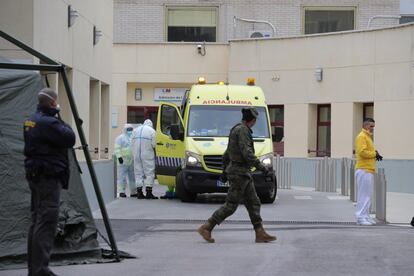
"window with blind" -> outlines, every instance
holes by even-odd
[[[217,26],[217,7],[169,7],[167,10],[167,41],[174,42],[180,41],[185,42],[198,42],[202,41],[209,42],[216,42]]]
[[[319,33],[334,32],[351,30],[355,29],[355,7],[327,7],[323,8],[315,7],[305,7],[304,10],[304,29],[303,27],[304,34],[310,34]]]
[[[317,129],[317,156],[320,157],[326,156],[330,156],[331,150],[331,105],[318,105]]]

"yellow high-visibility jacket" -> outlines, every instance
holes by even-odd
[[[356,164],[355,169],[363,169],[374,174],[376,170],[376,153],[373,141],[372,136],[367,130],[363,129],[358,135],[355,140],[355,144]]]

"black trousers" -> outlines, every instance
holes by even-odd
[[[62,187],[60,180],[54,177],[48,177],[40,176],[35,180],[29,180],[29,184],[31,191],[31,218],[32,222],[29,230],[28,239],[28,276],[43,276],[56,275],[48,268],[51,251],[53,246],[58,220],[60,195]]]

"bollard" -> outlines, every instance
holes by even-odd
[[[376,200],[376,206],[375,210],[376,216],[377,219],[383,222],[386,222],[386,194],[387,188],[385,172],[384,168],[379,168],[377,173],[378,177],[377,178],[378,182],[375,183],[376,189],[376,194],[375,192]]]
[[[380,185],[379,181],[380,183],[378,172],[374,174],[374,178],[373,191],[371,197],[371,202],[370,211],[369,209],[370,214],[375,214],[376,212],[376,202],[377,186]]]
[[[320,161],[318,161],[315,166],[315,173],[316,171],[315,178],[315,189],[316,191],[320,191],[320,181],[321,183],[320,176],[320,168],[321,164]]]
[[[356,202],[356,187],[355,182],[356,184],[355,177],[355,163],[353,162],[351,162],[349,173],[350,181],[350,199],[352,202]]]
[[[114,168],[113,172],[114,174],[114,197],[116,200],[117,196],[117,159],[115,155],[112,156]]]
[[[346,195],[346,190],[345,192],[346,186],[346,163],[346,158],[342,158],[341,163],[341,195],[344,196]]]
[[[292,166],[291,162],[288,162],[288,169],[289,167],[288,171],[289,173],[288,184],[288,189],[291,189],[292,185]]]

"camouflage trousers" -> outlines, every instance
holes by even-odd
[[[219,224],[234,213],[238,207],[242,200],[248,212],[253,227],[262,223],[262,219],[260,215],[260,210],[261,204],[259,199],[256,193],[253,180],[251,176],[247,175],[228,175],[228,178],[230,185],[224,205],[214,212],[212,216],[213,220],[218,224]]]

